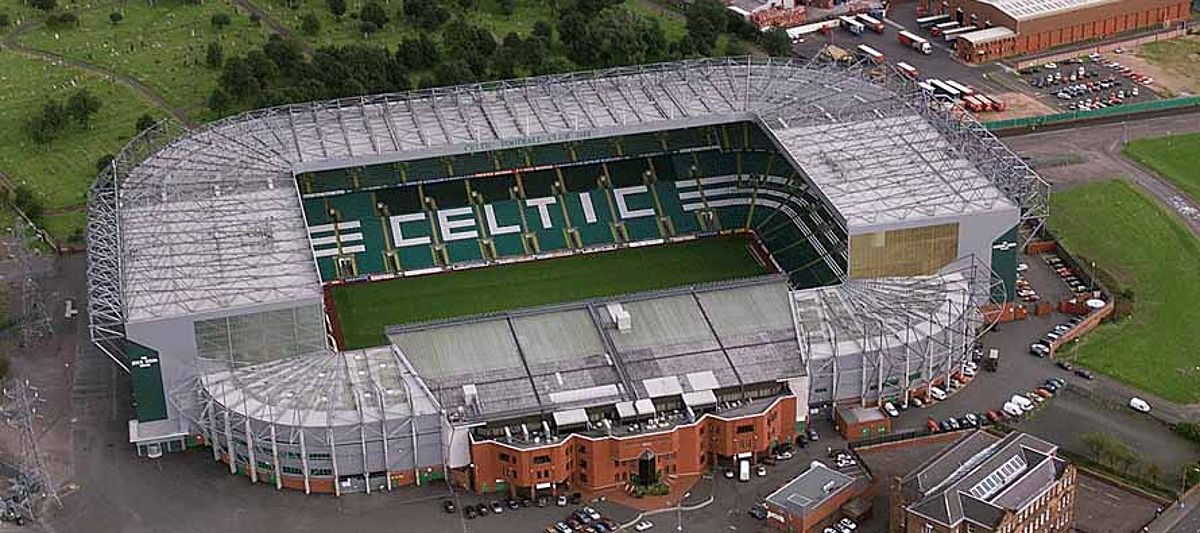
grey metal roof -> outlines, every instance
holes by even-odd
[[[983,3],[992,5],[1009,16],[1019,21],[1025,21],[1102,5],[1118,3],[1122,0],[979,0]]]
[[[181,133],[151,130],[132,141],[94,184],[89,204],[89,291],[96,330],[114,329],[123,322],[219,311],[243,305],[285,303],[320,297],[320,282],[309,246],[293,172],[354,166],[500,148],[749,120],[765,125],[826,200],[842,212],[848,225],[978,212],[1012,202],[1025,206],[1023,217],[1041,220],[1046,214],[1047,185],[972,118],[954,116],[897,75],[873,83],[861,69],[789,60],[723,58],[604,70],[285,106],[246,113]]]
[[[469,419],[489,419],[693,393],[802,375],[805,371],[787,304],[788,284],[781,276],[766,277],[576,303],[389,328],[388,337],[423,378],[443,405]],[[632,329],[621,332],[603,310],[607,302],[620,302],[630,314]],[[475,401],[468,399],[463,386],[474,387]],[[754,332],[747,324],[761,319]],[[537,325],[537,334],[531,334],[530,325]],[[564,350],[554,350],[560,342]]]
[[[976,46],[1012,37],[1016,35],[1014,31],[1006,27],[1000,26],[994,27],[966,33],[958,34],[957,38],[971,43]]]
[[[810,467],[798,476],[769,495],[764,499],[769,503],[777,507],[784,509],[797,516],[804,516],[821,505],[825,501],[851,486],[855,482],[855,478],[829,468],[822,463],[814,462]]]
[[[1006,511],[1019,511],[1058,479],[1065,469],[1065,462],[1054,455],[1058,447],[1034,436],[1018,432],[999,437],[975,430],[933,457],[901,479],[902,491],[911,496],[920,497],[908,507],[911,511],[952,528],[964,520],[993,527]]]

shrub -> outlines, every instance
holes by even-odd
[[[320,32],[320,20],[314,13],[307,13],[302,17],[301,24],[301,31],[307,35],[313,36]]]
[[[1174,431],[1187,439],[1200,444],[1200,422],[1181,422],[1171,426]]]
[[[109,18],[112,24],[117,24],[123,20],[123,14],[117,11],[113,11],[115,12],[110,13]]]
[[[228,14],[224,13],[214,13],[210,19],[211,25],[219,30],[231,24],[232,20]]]

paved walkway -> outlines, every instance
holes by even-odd
[[[1200,484],[1192,488],[1184,497],[1164,510],[1162,514],[1149,524],[1144,531],[1152,533],[1200,533]]]

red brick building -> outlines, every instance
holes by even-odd
[[[889,529],[890,533],[961,533],[974,532],[1051,533],[1072,531],[1076,483],[1076,468],[1057,456],[1058,446],[1027,434],[1015,432],[1002,437],[982,431],[975,431],[958,440],[905,476],[891,482]]]
[[[792,442],[797,434],[796,416],[797,397],[785,394],[750,401],[737,406],[705,412],[694,419],[681,415],[656,422],[645,418],[640,422],[598,427],[571,432],[550,442],[530,442],[517,438],[487,438],[479,432],[472,436],[471,455],[474,467],[470,488],[481,493],[500,491],[533,496],[567,490],[591,492],[622,487],[648,475],[660,479],[705,472],[719,464],[731,464],[735,459],[748,458],[753,462],[779,445]],[[660,405],[657,412],[672,412]]]
[[[976,63],[995,60],[1014,55],[1030,54],[1082,41],[1105,38],[1139,29],[1168,27],[1188,19],[1190,12],[1190,0],[981,0],[926,0],[927,11],[931,14],[947,14],[960,24],[978,26],[980,31],[958,35],[956,53],[965,61]]]
[[[841,509],[845,504],[866,491],[870,483],[869,479],[854,477],[829,468],[821,463],[813,463],[810,468],[765,498],[764,503],[768,512],[766,522],[771,529],[797,533],[819,532],[842,517]]]

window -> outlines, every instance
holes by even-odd
[[[535,456],[533,459],[533,464],[547,464],[551,462],[551,457],[548,455],[543,455],[539,456]]]
[[[498,456],[499,461],[505,463],[515,463],[512,457],[506,453],[500,452]]]
[[[750,433],[754,431],[754,427],[752,423],[747,425],[737,426],[736,431],[739,434]]]
[[[307,457],[311,460],[331,460],[331,453],[310,453]]]
[[[585,454],[587,453],[587,449],[585,445],[580,444],[577,449],[578,453]]]
[[[313,476],[332,476],[334,472],[330,469],[320,468],[312,468],[309,473]]]
[[[284,474],[297,475],[302,475],[303,471],[300,468],[296,467],[287,466],[283,466],[281,469]]]
[[[580,469],[581,468],[587,468],[588,464],[587,460],[582,458],[579,462]]]
[[[274,465],[263,461],[257,461],[256,464],[259,469],[268,470],[274,470]]]

